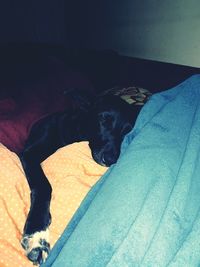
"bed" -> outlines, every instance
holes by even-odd
[[[199,163],[200,109],[200,75],[194,75],[170,89],[154,94],[142,109],[132,131],[126,136],[122,145],[120,157],[117,163],[108,169],[96,164],[92,159],[87,142],[76,143],[59,150],[43,163],[43,167],[53,186],[52,213],[53,221],[50,229],[52,249],[47,261],[42,266],[69,267],[140,266],[148,267],[153,266],[195,267],[200,265],[200,196]],[[23,144],[24,139],[19,139],[18,146],[13,148],[12,143],[2,144],[0,148],[1,167],[0,174],[1,180],[0,187],[1,198],[0,257],[0,266],[32,266],[25,256],[20,244],[20,240],[29,205],[29,191],[20,162],[16,154]],[[37,110],[36,117],[27,118],[26,131],[22,132],[26,135],[34,120],[43,116],[58,109],[62,109],[66,103],[61,106],[52,105],[52,100],[49,109],[42,110],[43,105],[35,106],[32,110]],[[6,98],[1,106],[1,115],[5,123],[5,114],[9,114],[12,118],[16,116],[16,103]],[[81,82],[83,89],[92,85],[84,78]],[[80,80],[80,76],[75,76],[73,83]],[[63,101],[62,90],[57,93]],[[55,100],[54,93],[50,96]]]

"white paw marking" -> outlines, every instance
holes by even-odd
[[[48,228],[44,231],[40,231],[30,235],[25,235],[23,238],[21,243],[26,252],[27,257],[36,264],[45,262],[45,261],[48,256],[50,248],[49,243],[49,230]],[[42,253],[40,254],[37,252],[35,252],[39,250]]]

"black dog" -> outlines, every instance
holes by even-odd
[[[24,149],[20,157],[28,182],[31,192],[31,205],[27,220],[25,224],[22,242],[22,246],[26,251],[27,257],[35,264],[40,264],[45,261],[50,249],[48,234],[48,227],[51,223],[50,206],[52,188],[40,165],[40,163],[52,154],[59,148],[78,141],[89,141],[89,146],[91,149],[94,160],[101,165],[108,166],[115,163],[119,157],[121,144],[124,137],[132,128],[139,112],[140,106],[131,106],[117,96],[106,95],[98,98],[95,103],[79,109],[75,111],[68,111],[53,114],[41,120],[33,126],[31,132]]]

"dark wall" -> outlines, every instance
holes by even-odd
[[[123,55],[172,63],[194,66],[199,67],[200,65],[200,49],[200,1],[196,0],[167,0],[163,1],[153,0],[102,0],[98,1],[92,0],[75,0],[68,3],[68,8],[66,8],[66,18],[67,32],[71,47],[81,47],[99,49],[113,49]]]
[[[15,42],[28,42],[58,44],[64,45],[71,48],[85,48],[99,50],[114,50],[118,52],[122,55],[153,60],[200,67],[200,57],[196,56],[200,53],[200,1],[196,0],[168,0],[164,1],[150,0],[101,0],[97,1],[93,0],[0,0],[0,43]]]
[[[75,0],[73,1],[66,1],[66,7],[65,5],[66,15],[65,20],[66,24],[67,40],[68,38],[71,47],[76,48],[112,49],[116,47],[114,44],[118,41],[120,37],[117,33],[117,29],[121,29],[123,26],[123,18],[127,18],[127,12],[129,12],[129,6],[127,0],[123,1],[119,0],[111,1],[113,0],[103,0],[99,1],[89,0]]]
[[[65,0],[10,0],[0,0],[0,43],[15,42],[32,42],[55,43],[64,44],[65,40],[65,32],[64,11],[65,13],[64,6]]]

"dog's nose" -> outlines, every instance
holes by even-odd
[[[101,160],[103,165],[108,167],[115,163],[116,163],[117,159],[113,156],[109,155],[105,153],[102,155],[102,156]]]
[[[92,150],[92,156],[95,161],[99,164],[103,166],[108,167],[113,164],[117,162],[118,157],[117,153],[114,153],[110,151],[100,151]]]
[[[104,166],[105,165],[106,167],[106,161],[104,157],[104,155],[102,155],[102,159],[101,160]]]

